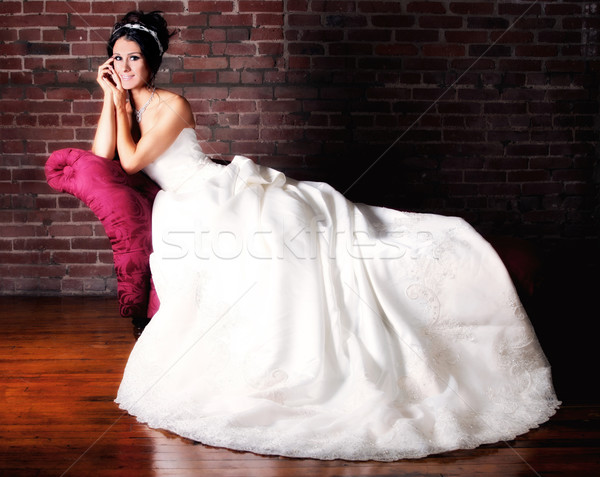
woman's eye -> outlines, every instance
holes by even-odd
[[[129,58],[133,61],[135,61],[139,60],[139,57],[138,56],[132,56]]]
[[[119,56],[115,56],[114,59],[114,61],[120,61],[123,59]]]

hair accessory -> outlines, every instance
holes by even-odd
[[[160,55],[163,55],[164,51],[160,41],[156,32],[140,24],[134,24],[128,23],[118,28],[115,32],[120,30],[124,28],[136,29],[139,30],[146,32],[152,35],[155,40],[157,44],[159,49]]]

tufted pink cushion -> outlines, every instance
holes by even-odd
[[[118,285],[118,297],[121,316],[139,319],[153,316],[158,307],[158,299],[151,284],[151,278],[148,258],[152,250],[151,233],[151,221],[152,205],[159,187],[142,172],[130,176],[122,170],[119,161],[111,161],[84,150],[69,148],[56,151],[49,157],[45,167],[46,177],[49,185],[56,190],[71,194],[83,201],[95,214],[101,222],[111,243]]]

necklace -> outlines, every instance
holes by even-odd
[[[150,97],[142,107],[138,110],[136,108],[135,113],[137,122],[140,123],[142,119],[142,116],[148,106],[152,100],[155,93],[155,86],[153,89]]]

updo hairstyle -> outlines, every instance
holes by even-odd
[[[162,54],[167,51],[169,43],[169,39],[175,32],[169,33],[166,20],[162,16],[160,11],[155,11],[145,14],[141,11],[131,11],[124,16],[122,20],[115,24],[110,38],[107,44],[107,53],[110,58],[113,54],[114,43],[120,38],[125,37],[127,40],[134,41],[138,44],[151,72],[150,84],[154,84],[154,80],[162,61]],[[138,24],[156,33],[159,42],[162,48],[163,52],[161,53],[158,43],[152,34],[139,29],[123,27],[128,24]]]

